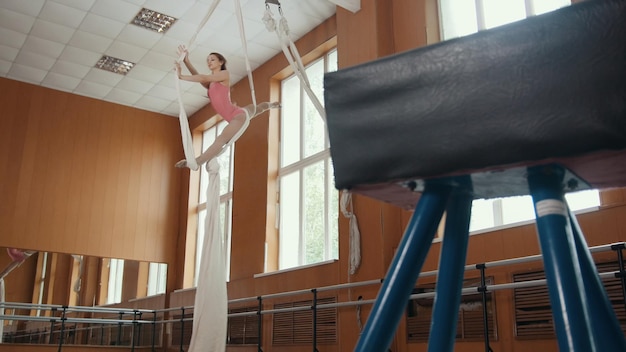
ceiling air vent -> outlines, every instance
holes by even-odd
[[[135,63],[120,59],[104,55],[95,65],[95,67],[101,69],[115,73],[125,75],[134,67]]]
[[[159,33],[165,33],[173,24],[177,19],[173,17],[148,9],[142,8],[136,16],[131,23],[144,28],[155,31]]]

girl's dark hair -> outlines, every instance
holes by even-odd
[[[212,55],[216,56],[221,63],[222,61],[221,70],[227,70],[226,65],[226,61],[227,61],[223,55],[219,53],[213,52],[209,54],[209,56]]]

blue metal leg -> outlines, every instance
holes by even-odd
[[[461,297],[461,291],[463,286],[464,270],[466,260],[470,219],[473,196],[471,185],[471,178],[467,176],[467,185],[454,191],[448,203],[444,236],[440,256],[432,323],[428,343],[428,352],[452,352],[454,347],[459,308]]]
[[[540,244],[543,257],[558,344],[561,351],[580,352],[596,351],[594,342],[585,293],[578,264],[577,253],[562,188],[564,171],[560,166],[544,166],[532,167],[528,169],[528,182],[535,207],[536,219]]]
[[[386,352],[392,340],[420,271],[430,248],[435,233],[453,187],[445,183],[428,182],[421,196],[407,229],[391,264],[360,338],[355,349],[358,352]]]
[[[626,340],[622,331],[617,317],[598,274],[596,267],[582,232],[574,214],[569,211],[570,222],[574,236],[574,240],[580,263],[581,272],[590,313],[590,319],[592,324],[597,350],[602,351],[626,351]]]

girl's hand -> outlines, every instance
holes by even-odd
[[[178,46],[177,54],[179,58],[184,54],[183,60],[187,60],[188,58],[188,52],[187,48],[183,45],[182,44]]]
[[[190,166],[185,159],[183,159],[176,163],[175,166],[177,168],[188,168],[194,171],[197,171],[199,168],[199,166],[193,167]]]

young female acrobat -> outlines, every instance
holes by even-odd
[[[197,165],[202,165],[219,154],[223,148],[245,124],[246,116],[245,109],[251,118],[272,108],[279,108],[280,104],[276,102],[264,102],[257,105],[256,110],[252,104],[242,108],[237,106],[231,102],[230,93],[230,80],[229,73],[226,67],[226,59],[220,53],[210,53],[207,58],[207,65],[212,74],[200,74],[191,63],[188,57],[188,51],[182,44],[178,48],[178,57],[184,54],[183,62],[191,74],[182,76],[180,63],[176,62],[176,71],[179,79],[187,81],[201,83],[207,90],[211,105],[215,110],[228,124],[224,129],[221,134],[217,136],[213,144],[196,159]],[[189,167],[186,160],[180,160],[175,166],[180,168]]]

